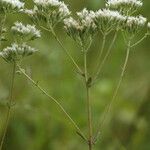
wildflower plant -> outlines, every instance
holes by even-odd
[[[36,50],[27,44],[31,41],[41,37],[41,32],[33,25],[25,25],[20,22],[15,22],[11,29],[15,36],[14,41],[11,45],[3,49],[0,53],[0,55],[6,62],[14,64],[13,73],[12,88],[10,92],[12,93],[14,78],[16,67],[18,68],[19,72],[23,75],[37,88],[46,96],[57,105],[62,112],[68,119],[72,124],[76,130],[77,134],[87,143],[89,150],[93,150],[94,145],[98,139],[100,134],[101,129],[99,127],[103,125],[108,114],[109,113],[118,93],[120,87],[126,70],[130,54],[131,48],[137,45],[150,35],[150,23],[147,18],[143,17],[141,14],[137,14],[137,11],[142,7],[143,3],[141,0],[107,0],[105,8],[97,10],[98,11],[88,10],[85,8],[81,11],[76,13],[75,17],[72,16],[70,11],[65,3],[61,1],[55,0],[33,0],[34,6],[32,10],[24,8],[24,3],[17,0],[13,1],[5,0],[0,0],[0,10],[5,13],[13,11],[20,11],[26,13],[33,21],[36,25],[52,34],[62,49],[68,57],[68,59],[84,81],[84,85],[86,90],[87,110],[88,122],[87,120],[88,128],[88,136],[85,135],[77,124],[58,101],[58,100],[46,92],[47,91],[43,88],[27,74],[25,70],[22,68],[20,63],[23,58],[33,54]],[[126,52],[125,58],[117,85],[111,100],[110,102],[104,111],[103,118],[100,122],[98,128],[96,133],[93,132],[92,112],[91,105],[90,90],[94,84],[98,83],[99,75],[101,74],[102,68],[108,58],[111,51],[113,47],[119,33],[121,33],[125,42]],[[64,26],[63,28],[67,35],[71,38],[78,44],[80,48],[83,53],[82,57],[84,63],[82,67],[80,66],[69,52],[64,46],[58,37],[55,32],[55,28],[59,22]],[[94,37],[96,37],[97,33],[102,34],[102,42],[100,50],[98,50],[98,55],[96,60],[95,58],[95,69],[91,75],[88,70],[88,60],[89,50],[91,46],[94,41]],[[107,37],[111,33],[115,34],[114,35],[111,43],[107,50],[106,47]],[[143,31],[146,31],[144,35],[137,42],[133,43],[135,41],[135,37],[139,34],[139,32],[143,33]],[[2,147],[7,129],[8,121],[6,123],[6,127],[4,130],[4,134],[2,138],[1,146],[0,150],[2,150]],[[4,27],[1,27],[1,39],[6,31]],[[11,107],[9,107],[8,111],[8,115],[6,120],[9,120]],[[12,96],[8,105],[11,106]],[[104,49],[106,49],[106,53],[104,54]]]

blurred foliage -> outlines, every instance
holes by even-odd
[[[113,108],[107,117],[107,121],[101,130],[100,138],[95,146],[94,150],[150,150],[150,131],[149,133],[150,125],[150,73],[150,49],[149,38],[132,50],[125,77],[114,105]],[[79,149],[86,150],[87,146],[76,134],[68,121],[53,103],[52,103],[27,81],[23,76],[17,75],[15,81],[14,97],[15,105],[9,126],[3,150],[6,150],[74,150]],[[85,90],[82,81],[73,69],[67,58],[53,37],[48,32],[42,32],[42,38],[34,42],[33,46],[35,46],[40,51],[33,56],[32,56],[24,60],[23,65],[27,72],[46,89],[50,93],[55,96],[82,128],[84,132],[87,132],[87,123],[85,95]],[[103,72],[99,81],[92,89],[91,94],[93,114],[93,120],[95,128],[98,126],[98,122],[101,118],[105,108],[109,103],[117,83],[121,70],[122,63],[125,56],[125,49],[122,37],[119,36],[109,59],[103,69]],[[6,113],[6,105],[9,93],[10,82],[12,66],[0,59],[0,134],[2,134],[3,122],[4,124]],[[80,65],[83,66],[82,54],[79,48],[64,32],[61,26],[56,31],[64,44]],[[85,7],[96,10],[104,5],[104,0],[66,0],[65,2],[69,4],[72,12],[78,11]],[[89,53],[89,70],[92,72],[99,47],[102,40],[100,35],[98,35]],[[10,28],[14,21],[18,20],[27,23],[32,23],[27,16],[8,15],[6,27]],[[142,10],[143,15],[150,19],[150,1],[145,0],[143,9]],[[2,47],[9,45],[13,39],[13,35],[9,35],[8,41],[3,44]],[[27,4],[29,8],[31,5],[30,0]],[[111,37],[108,40],[110,43]]]

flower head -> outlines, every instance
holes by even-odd
[[[126,17],[125,17],[118,12],[119,11],[114,11],[107,9],[102,9],[98,10],[95,14],[96,14],[95,16],[95,20],[96,24],[99,28],[100,30],[104,32],[107,31],[114,29],[119,27],[119,25],[123,24],[126,19]]]
[[[0,0],[0,11],[6,13],[18,11],[24,8],[24,3],[18,0]]]
[[[108,0],[106,4],[106,8],[107,7],[115,9],[128,9],[129,10],[134,9],[135,12],[135,9],[137,9],[141,7],[142,7],[143,4],[141,0]]]
[[[127,18],[126,23],[124,25],[124,29],[130,33],[135,33],[139,31],[141,29],[146,25],[147,19],[145,17],[141,16],[133,17],[135,16],[130,16],[128,17]]]
[[[34,4],[35,4],[34,8],[32,12],[31,11],[29,12],[28,10],[28,14],[31,16],[32,13],[33,19],[38,18],[37,20],[43,20],[47,22],[51,27],[53,27],[59,23],[64,21],[63,20],[69,16],[71,12],[69,10],[67,6],[64,2],[61,2],[57,0],[34,0]]]
[[[41,37],[41,35],[40,31],[36,29],[34,25],[31,25],[27,24],[29,25],[24,25],[20,22],[16,22],[15,24],[14,22],[14,26],[12,26],[11,30],[16,34],[23,37],[27,37],[27,39],[32,40],[33,40],[37,38]]]
[[[81,12],[77,12],[78,19],[76,20],[71,17],[64,20],[65,28],[67,32],[68,35],[72,38],[79,44],[83,46],[84,44],[85,48],[89,43],[89,39],[90,40],[92,39],[96,32],[97,27],[94,22],[94,16],[95,16],[93,11],[88,11],[87,9],[83,9]]]
[[[6,47],[1,53],[0,51],[0,56],[7,62],[11,62],[9,63],[19,61],[24,57],[31,55],[35,52],[37,51],[33,48],[24,43],[20,45],[19,45],[15,43],[13,43],[10,47]]]

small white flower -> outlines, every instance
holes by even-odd
[[[80,25],[79,24],[76,20],[71,17],[70,17],[66,19],[65,18],[64,23],[66,28],[71,28],[71,27],[75,28],[79,28]]]
[[[95,16],[95,12],[91,11],[88,11],[85,7],[81,12],[77,12],[77,16],[78,16],[81,22],[82,26],[84,26],[88,28],[92,28],[95,29],[96,27],[94,20]]]
[[[34,10],[30,9],[23,9],[22,12],[30,16],[36,15],[35,14],[35,10],[33,9]]]
[[[13,43],[10,47],[6,47],[1,53],[0,51],[0,55],[5,61],[10,62],[14,62],[19,61],[24,57],[31,55],[35,52],[37,51],[33,48],[24,43],[20,45],[16,44],[18,43]]]
[[[28,36],[31,38],[29,39],[34,39],[42,37],[41,36],[41,35],[40,31],[36,29],[34,25],[31,25],[27,24],[29,25],[24,25],[20,22],[17,22],[13,25],[15,26],[12,26],[11,30],[17,34],[24,36]]]
[[[64,4],[64,2],[62,2],[59,7],[59,10],[58,10],[60,14],[60,15],[65,17],[70,15],[71,13],[68,8],[67,5]]]

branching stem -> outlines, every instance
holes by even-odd
[[[63,45],[62,43],[57,36],[53,28],[51,27],[50,26],[50,30],[42,26],[40,27],[47,31],[51,32],[54,37],[58,43],[61,47],[68,57],[71,63],[73,64],[79,74],[80,73],[82,76],[83,74],[83,73],[81,69],[74,59],[68,51]]]
[[[102,68],[104,65],[106,61],[109,56],[113,46],[116,40],[117,36],[117,32],[118,34],[117,30],[114,35],[113,39],[107,51],[105,56],[104,57],[104,58],[100,64],[99,65],[98,69],[94,78],[93,81],[94,83],[96,81],[98,77],[101,72]]]
[[[100,135],[100,131],[105,122],[108,115],[109,114],[113,104],[115,100],[117,95],[123,79],[127,66],[127,65],[129,58],[130,51],[131,47],[131,41],[130,39],[127,45],[127,48],[126,55],[122,70],[118,83],[112,98],[110,104],[107,106],[103,116],[102,121],[101,121],[97,132],[95,138],[96,141],[99,135]]]
[[[101,63],[101,58],[105,47],[106,39],[106,35],[108,35],[104,33],[103,36],[102,45],[98,55],[97,66],[95,67],[99,68],[99,66]]]
[[[25,71],[20,67],[21,66],[17,64],[17,66],[19,70],[32,84],[39,89],[42,93],[56,104],[68,119],[70,121],[77,131],[77,132],[87,143],[87,138],[85,136],[82,132],[80,128],[79,127],[71,117],[66,111],[62,105],[57,101],[59,100],[57,100],[52,96],[47,93],[42,87],[29,76],[25,73]]]
[[[146,39],[149,34],[150,33],[146,33],[140,40],[135,43],[136,44],[131,45],[131,47],[134,47],[141,43],[142,41]]]

